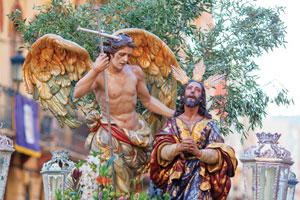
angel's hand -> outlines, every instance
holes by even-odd
[[[96,60],[94,64],[94,68],[93,68],[96,72],[100,73],[101,72],[107,68],[108,68],[109,64],[109,59],[107,55],[103,53],[104,54],[100,54]]]

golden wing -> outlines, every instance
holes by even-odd
[[[130,64],[137,65],[143,69],[148,87],[150,88],[150,94],[158,99],[167,106],[172,109],[176,109],[175,108],[177,93],[177,83],[176,79],[172,75],[172,64],[176,68],[181,69],[178,63],[174,54],[168,46],[159,38],[155,35],[147,31],[140,29],[132,28],[127,29],[123,29],[116,32],[113,34],[116,35],[122,33],[128,34],[134,40],[135,47],[129,59]],[[161,128],[164,124],[165,119],[162,120],[161,118],[148,111],[143,114],[147,119],[153,132],[155,132]]]
[[[51,34],[47,34],[40,38],[33,44],[26,57],[23,67],[23,77],[27,93],[32,94],[35,101],[38,101],[43,110],[49,109],[52,114],[57,118],[61,126],[65,123],[71,128],[76,128],[80,126],[81,122],[77,120],[77,112],[76,105],[70,94],[72,89],[71,84],[73,81],[77,81],[82,77],[83,73],[90,70],[92,66],[92,62],[87,51],[76,43],[66,40],[57,35]]]

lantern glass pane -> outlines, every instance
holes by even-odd
[[[258,167],[258,177],[259,199],[274,199],[274,192],[276,181],[276,167],[264,166],[264,165]]]
[[[287,185],[288,177],[289,169],[287,168],[283,168],[283,166],[280,170],[279,189],[278,187],[278,200],[285,200],[286,195],[285,193]]]
[[[5,152],[1,152],[0,150],[0,200],[3,196],[5,191],[7,177],[9,164],[10,163],[10,159],[11,153]]]
[[[287,196],[286,200],[294,200],[295,186],[296,185],[293,186],[289,185],[287,191]]]
[[[23,80],[22,75],[22,64],[14,64],[12,65],[13,71],[13,81],[20,82]]]
[[[256,169],[255,164],[246,164],[248,165],[244,165],[244,177],[245,191],[246,191],[245,195],[245,199],[250,200],[254,198],[254,193],[256,184],[255,183],[256,177],[255,179]]]
[[[4,173],[3,174],[4,167],[5,161],[4,163],[4,158],[2,157],[0,157],[0,170],[1,180],[0,178],[2,184],[3,179],[2,176]]]
[[[43,174],[44,191],[45,193],[46,200],[50,200],[55,199],[55,195],[58,191],[60,189],[62,193],[63,191],[64,176],[63,174]]]
[[[6,166],[5,162],[5,158],[1,157],[0,158],[0,199],[3,193],[4,195],[5,184],[6,180],[5,179],[5,175],[4,168],[6,167],[5,164]]]

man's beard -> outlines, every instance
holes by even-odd
[[[193,95],[189,96],[185,96],[184,99],[184,103],[187,107],[192,108],[198,106],[200,103],[201,98],[199,98],[201,97],[197,98]],[[189,97],[193,97],[195,99],[193,100],[188,100]]]

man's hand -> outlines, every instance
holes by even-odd
[[[182,143],[179,144],[177,148],[177,150],[181,152],[185,151],[191,153],[196,156],[201,156],[201,152],[197,147],[197,146],[194,141],[192,137],[187,137],[182,140]]]
[[[189,151],[190,147],[190,143],[189,140],[185,140],[188,138],[184,138],[181,143],[179,143],[176,149],[179,153],[180,152]]]
[[[94,68],[93,69],[98,73],[102,72],[104,70],[109,67],[109,59],[107,55],[103,53],[104,54],[100,54],[96,60],[94,64]]]

